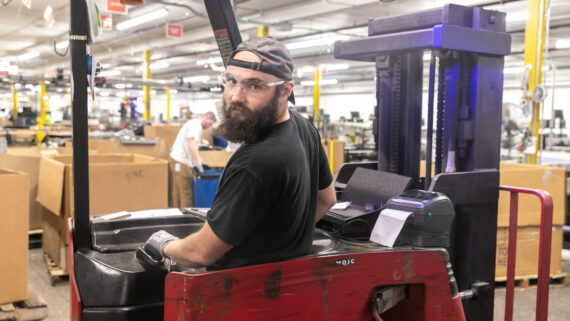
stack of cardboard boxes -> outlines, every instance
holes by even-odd
[[[120,211],[130,211],[166,208],[168,204],[168,168],[165,160],[134,154],[103,154],[89,156],[89,195],[90,215],[108,214]],[[65,156],[48,156],[41,158],[40,163],[37,200],[44,207],[43,218],[43,250],[49,257],[63,272],[67,273],[69,259],[68,246],[68,219],[73,216],[73,184],[72,155]]]
[[[564,168],[511,163],[501,163],[501,173],[500,184],[521,187],[546,190],[554,200],[550,275],[555,276],[561,273],[561,260],[564,217],[566,208],[566,173]],[[517,248],[515,274],[517,279],[530,278],[536,278],[538,269],[538,251],[540,239],[541,206],[538,197],[531,195],[519,194],[518,215]],[[506,280],[507,257],[508,251],[508,230],[510,206],[510,193],[501,191],[499,201],[496,263],[496,280],[501,281]]]
[[[2,240],[0,243],[0,304],[3,304],[20,301],[27,299],[28,255],[28,217],[29,205],[28,207],[29,190],[28,175],[24,173],[5,170],[0,170],[0,202],[1,206],[0,215],[0,235],[2,235]]]

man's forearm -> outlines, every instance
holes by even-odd
[[[183,239],[175,240],[169,243],[164,249],[164,254],[169,258],[177,263],[187,267],[194,268],[199,268],[204,266],[204,264],[198,262],[199,260],[196,249],[192,245],[191,235]]]
[[[188,142],[188,147],[192,158],[192,162],[193,166],[200,166],[202,163],[202,161],[200,157],[197,143],[195,139],[189,139]]]

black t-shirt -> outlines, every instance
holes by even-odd
[[[227,164],[220,178],[218,189],[211,208],[207,215],[207,220],[214,233],[223,241],[234,246],[215,266],[225,268],[281,260],[308,254],[311,248],[315,222],[318,191],[327,187],[333,182],[326,155],[321,145],[319,135],[315,127],[298,113],[289,109],[290,119],[274,125],[263,140],[248,144],[244,144],[236,151]]]

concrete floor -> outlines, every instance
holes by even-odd
[[[69,281],[63,280],[57,282],[52,286],[43,257],[43,253],[41,249],[30,250],[29,273],[29,284],[43,299],[48,304],[49,315],[46,321],[69,321]],[[549,302],[549,321],[565,321],[570,319],[570,286],[562,287],[558,285],[554,285],[550,287]],[[527,289],[516,289],[515,294],[515,309],[514,320],[519,321],[535,320],[536,287],[531,287]],[[495,310],[494,321],[504,320],[505,288],[503,287],[496,288]],[[567,258],[563,262],[563,271],[570,274],[570,250],[564,250],[567,251],[563,257]]]

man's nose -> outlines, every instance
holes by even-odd
[[[232,102],[241,102],[245,101],[246,96],[244,91],[241,85],[237,85],[234,89],[233,87],[233,93],[232,91],[231,96]]]

